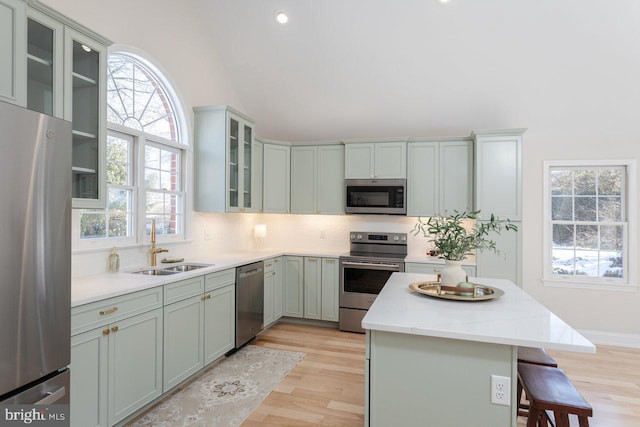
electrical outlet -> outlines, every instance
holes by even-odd
[[[213,239],[213,235],[212,231],[208,229],[204,229],[204,240],[211,240]]]
[[[511,402],[511,379],[507,377],[495,375],[491,375],[491,403],[501,405],[510,406]]]

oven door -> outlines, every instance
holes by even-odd
[[[358,261],[340,260],[340,307],[345,308],[368,309],[382,289],[393,272],[400,272],[404,271],[404,263],[389,263]]]

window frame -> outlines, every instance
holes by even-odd
[[[542,279],[545,286],[594,289],[619,290],[635,290],[637,286],[637,268],[633,260],[637,258],[636,225],[637,206],[636,197],[637,185],[635,172],[636,166],[635,159],[617,159],[613,160],[551,160],[543,162],[543,272]],[[623,213],[623,243],[624,247],[623,258],[624,278],[598,277],[589,277],[577,275],[554,275],[552,262],[553,250],[553,235],[551,213],[552,204],[551,183],[551,173],[553,169],[561,168],[574,169],[578,168],[595,169],[605,167],[618,168],[623,167],[625,171],[623,190],[621,197]]]
[[[99,251],[114,247],[120,248],[146,246],[150,243],[150,237],[146,232],[146,191],[144,177],[145,169],[144,160],[145,148],[148,142],[157,146],[170,148],[180,152],[179,174],[181,202],[180,208],[182,221],[179,229],[181,233],[170,235],[157,235],[158,244],[188,242],[189,216],[188,208],[190,200],[190,195],[188,191],[190,179],[189,174],[190,158],[192,151],[188,142],[190,132],[186,118],[182,100],[171,81],[164,72],[148,59],[146,54],[134,48],[118,46],[112,46],[107,57],[112,54],[118,54],[127,56],[143,64],[146,69],[150,71],[162,86],[175,115],[176,131],[176,141],[171,140],[120,124],[106,121],[107,133],[111,132],[133,139],[132,154],[132,176],[134,192],[133,234],[128,237],[104,237],[92,239],[81,238],[80,222],[81,214],[85,209],[76,209],[73,216],[73,232],[74,252],[89,252],[94,250]],[[108,212],[108,205],[100,209],[86,209],[90,210]],[[109,203],[107,198],[104,203]]]

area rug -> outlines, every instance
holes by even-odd
[[[169,397],[129,426],[171,427],[178,426],[239,426],[266,397],[271,391],[304,357],[306,353],[271,349],[252,345],[248,345],[229,357],[175,394]]]

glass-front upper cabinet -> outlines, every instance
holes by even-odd
[[[203,106],[194,108],[194,137],[195,189],[194,206],[196,211],[203,212],[262,212],[262,165],[263,143],[256,141],[253,120],[242,113],[228,106]]]
[[[66,27],[65,32],[65,68],[72,71],[65,74],[65,99],[64,118],[72,122],[73,153],[72,168],[73,207],[95,208],[105,206],[105,177],[104,168],[105,160],[106,74],[106,56],[104,46],[90,38]]]
[[[64,101],[62,88],[63,82],[62,76],[63,66],[63,36],[64,26],[60,23],[35,10],[30,9],[28,13],[27,28],[27,108],[42,113],[58,117],[63,117],[64,111],[63,106]]]
[[[254,178],[253,173],[253,159],[254,155],[253,150],[253,128],[247,124],[243,124],[243,131],[244,135],[243,140],[243,154],[244,158],[243,171],[243,208],[250,209],[253,207],[252,201]]]
[[[253,125],[230,112],[227,113],[228,141],[228,203],[227,210],[243,212],[252,211],[259,211],[260,207],[255,204],[252,200],[253,188],[255,184],[254,158],[255,154],[253,151],[254,142],[253,133]]]

